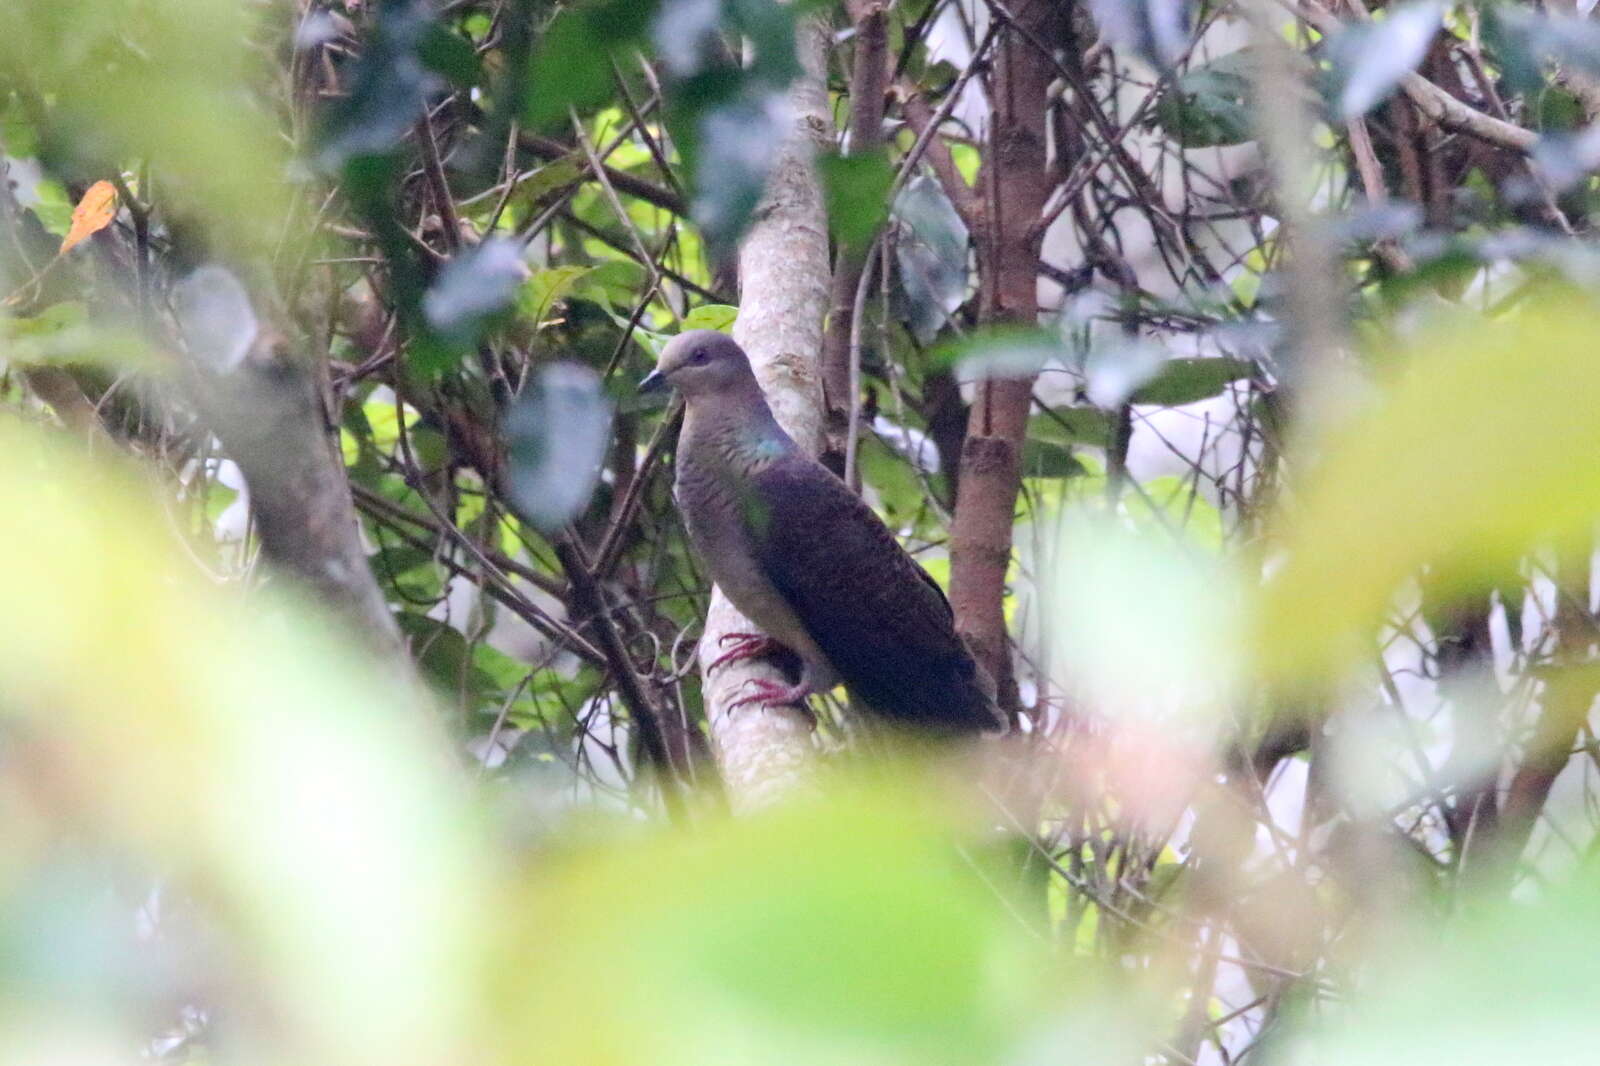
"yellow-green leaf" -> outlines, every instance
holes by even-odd
[[[1431,587],[1450,594],[1484,589],[1532,548],[1589,531],[1600,510],[1600,420],[1594,408],[1600,393],[1600,360],[1594,356],[1600,311],[1574,295],[1543,298],[1513,320],[1487,322],[1478,317],[1434,330],[1393,363],[1402,368],[1369,406],[1318,442],[1316,462],[1278,523],[1277,542],[1285,550],[1283,565],[1266,587],[1260,622],[1261,647],[1270,668],[1292,675],[1327,671],[1359,652],[1400,584],[1427,566]]]

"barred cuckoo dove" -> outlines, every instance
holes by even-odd
[[[773,416],[742,348],[722,333],[694,329],[672,339],[639,389],[675,388],[685,398],[686,412],[678,444],[675,492],[693,546],[722,592],[765,633],[728,635],[733,644],[709,669],[746,658],[790,651],[800,664],[798,683],[788,686],[757,679],[739,702],[768,706],[795,704],[842,681],[858,703],[892,723],[943,736],[1004,729],[1005,722],[995,703],[993,684],[956,633],[951,607],[936,582],[909,556],[873,510],[830,471],[799,448]]]

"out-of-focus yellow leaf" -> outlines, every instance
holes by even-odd
[[[64,254],[80,243],[109,225],[115,216],[117,208],[117,191],[110,181],[102,180],[96,182],[88,188],[73,210],[70,228],[60,247],[60,253]]]
[[[1600,311],[1579,296],[1550,294],[1509,320],[1466,319],[1429,332],[1393,361],[1401,368],[1365,409],[1317,442],[1315,462],[1279,519],[1276,542],[1284,550],[1283,565],[1265,587],[1258,634],[1265,665],[1279,678],[1310,677],[1336,668],[1358,654],[1402,582],[1428,567],[1431,587],[1450,595],[1485,589],[1532,548],[1588,532],[1600,510],[1600,358],[1596,358]]]

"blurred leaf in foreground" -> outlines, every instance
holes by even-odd
[[[0,316],[0,352],[13,364],[42,365],[95,364],[123,369],[138,368],[155,372],[160,364],[145,339],[133,330],[112,325],[90,323],[85,303],[70,300],[53,304],[32,316]]]
[[[1508,4],[1493,5],[1484,10],[1483,35],[1501,61],[1503,76],[1510,92],[1532,94],[1545,88],[1545,67],[1558,65],[1566,71],[1577,71],[1592,77],[1600,74],[1600,26],[1587,17],[1594,4],[1579,0],[1577,16],[1545,13]]]
[[[1091,0],[1090,9],[1105,38],[1116,47],[1129,49],[1156,68],[1169,71],[1189,49],[1196,6],[1191,0]]]
[[[1332,64],[1327,89],[1335,113],[1341,120],[1362,116],[1389,96],[1406,76],[1422,62],[1430,43],[1441,27],[1444,8],[1440,3],[1430,1],[1396,5],[1387,10],[1382,19],[1357,23],[1344,29],[1326,42],[1326,54]]]
[[[1591,888],[1565,892],[1535,908],[1505,905],[1488,914],[1474,913],[1444,929],[1423,927],[1389,939],[1385,960],[1364,983],[1361,995],[1345,1008],[1332,1010],[1323,1023],[1281,1041],[1268,1061],[1310,1066],[1495,1066],[1512,1062],[1556,1066],[1581,1066],[1595,1061],[1594,989],[1600,985],[1600,957],[1592,948],[1600,934],[1600,904]]]
[[[445,81],[430,66],[426,47],[440,32],[425,4],[409,1],[385,4],[350,77],[350,89],[328,109],[321,132],[320,164],[331,170],[353,156],[383,153],[393,149],[422,114],[429,96],[443,88]]]
[[[521,515],[543,531],[554,532],[573,519],[587,503],[597,481],[610,439],[612,407],[594,370],[576,363],[558,363],[543,368],[512,409],[506,427],[510,445],[509,491]]]
[[[569,1063],[647,1062],[660,1066],[722,1062],[856,1066],[917,1062],[952,1064],[1027,1061],[1019,1053],[1050,1038],[1048,1004],[1098,999],[1087,973],[1079,986],[1052,966],[1039,943],[989,883],[999,871],[972,860],[951,820],[930,810],[928,787],[853,788],[840,781],[825,802],[806,803],[612,853],[579,858],[549,878],[506,946],[508,971],[526,976],[506,990],[500,1013],[518,1015],[527,1040],[546,1061]],[[1068,1050],[1076,1063],[1107,1062],[1129,1055],[1138,1036],[1114,1027],[1122,1012],[1105,1011]],[[609,1020],[597,1026],[589,998],[604,987]]]
[[[903,315],[910,329],[922,343],[929,343],[966,299],[968,287],[968,229],[936,180],[921,174],[908,182],[893,202],[893,215],[903,225],[895,246]]]
[[[1289,675],[1332,669],[1358,651],[1360,637],[1372,631],[1401,582],[1426,566],[1439,596],[1487,588],[1531,549],[1589,532],[1600,508],[1600,424],[1593,401],[1600,393],[1600,362],[1594,358],[1594,337],[1600,334],[1600,312],[1579,296],[1553,293],[1506,320],[1466,319],[1428,332],[1399,363],[1400,370],[1366,409],[1316,443],[1318,459],[1277,524],[1284,565],[1266,585],[1259,644],[1270,668]]]
[[[722,88],[704,94],[688,88],[679,95],[677,117],[673,125],[684,142],[684,156],[690,159],[695,181],[690,213],[710,246],[725,254],[732,249],[759,203],[769,175],[792,128],[792,109],[785,95],[751,80],[735,92]],[[697,79],[697,88],[722,82],[726,79],[714,74]]]
[[[565,7],[541,34],[531,62],[530,91],[524,105],[524,121],[535,129],[566,123],[570,107],[584,112],[605,102],[612,83],[608,59],[621,55],[639,42],[654,16],[657,4],[648,0],[593,0]]]
[[[0,513],[0,554],[10,562],[0,617],[0,673],[4,678],[6,761],[0,765],[0,819],[9,843],[0,883],[8,914],[62,837],[162,872],[199,898],[217,923],[215,947],[239,969],[193,973],[191,979],[225,996],[234,982],[249,993],[229,999],[230,1032],[257,1062],[287,1050],[300,1062],[449,1061],[474,1009],[467,980],[475,934],[476,839],[436,755],[439,743],[415,699],[347,653],[335,632],[268,594],[255,594],[249,608],[202,580],[138,477],[10,421],[0,426],[0,491],[12,504]],[[55,1018],[66,1004],[48,998],[17,1007],[21,1019]],[[28,961],[2,957],[0,982]],[[98,1003],[94,1018],[116,1018],[117,1003]],[[30,994],[49,997],[50,986],[34,984]]]
[[[997,378],[1024,378],[1037,374],[1048,362],[1061,360],[1065,350],[1059,335],[1041,328],[1002,325],[985,328],[943,344],[933,352],[934,366],[952,371],[961,382]]]
[[[259,335],[260,325],[249,296],[242,283],[228,269],[215,265],[206,265],[193,272],[174,287],[173,300],[175,315],[188,348],[203,364],[218,373],[226,373],[238,367]]]
[[[1131,503],[1125,513],[1103,513],[1104,494],[1096,493],[1064,513],[1059,540],[1045,563],[1049,576],[1041,606],[1048,621],[1041,635],[1050,644],[1049,662],[1095,712],[1101,728],[1090,757],[1067,752],[1066,786],[1088,802],[1111,802],[1120,817],[1142,825],[1163,825],[1177,816],[1214,769],[1210,752],[1245,684],[1241,583],[1225,561],[1176,541],[1160,512],[1143,519]]]
[[[283,215],[285,154],[270,115],[251,98],[255,62],[248,46],[265,9],[217,0],[76,0],[22,0],[7,7],[5,34],[0,35],[0,82],[25,87],[50,103],[41,113],[41,157],[57,173],[105,174],[127,159],[148,160],[164,193],[176,195],[183,208],[215,223],[215,234],[246,244],[277,237]]]
[[[503,238],[491,238],[449,260],[423,297],[422,310],[428,325],[444,340],[458,347],[466,347],[476,342],[484,327],[510,307],[520,288],[531,275],[517,243]]]

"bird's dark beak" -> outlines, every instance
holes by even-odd
[[[637,391],[642,394],[656,393],[663,391],[668,387],[666,378],[658,368],[653,370],[640,381],[637,387]]]

